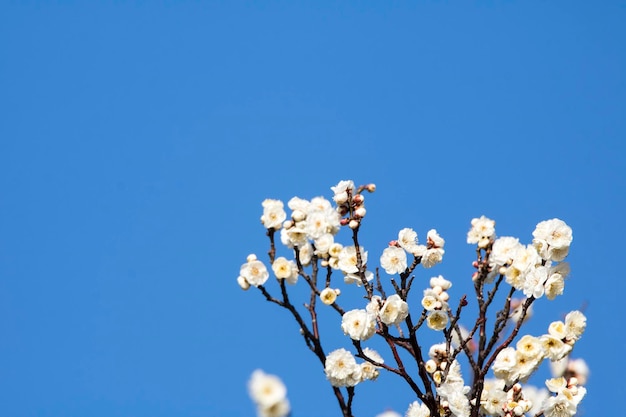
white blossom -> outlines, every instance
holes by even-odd
[[[282,402],[286,397],[287,390],[280,378],[274,375],[265,374],[262,370],[255,370],[252,374],[248,384],[249,393],[254,402],[261,407],[266,408],[271,407],[276,404]]]
[[[544,350],[546,357],[553,361],[557,361],[562,359],[566,357],[572,349],[571,345],[564,343],[561,338],[556,337],[550,334],[540,336],[539,338]]]
[[[571,417],[575,415],[577,408],[575,404],[568,398],[564,395],[559,395],[555,396],[550,396],[543,402],[542,406],[544,414],[544,417]]]
[[[417,233],[413,229],[409,228],[403,228],[398,234],[398,239],[397,241],[401,248],[407,252],[413,254],[417,253],[419,250],[417,243]]]
[[[379,370],[380,366],[375,365],[367,360],[360,364],[361,370],[361,374],[362,380],[375,380],[379,375]],[[383,358],[374,350],[370,348],[364,348],[363,351],[364,355],[369,359],[379,364],[383,364],[384,362]]]
[[[484,215],[479,218],[472,219],[470,231],[468,232],[467,239],[467,244],[478,244],[479,248],[484,248],[488,245],[490,240],[495,236],[495,221],[487,218]]]
[[[427,242],[429,247],[440,248],[442,248],[445,244],[445,240],[440,236],[436,230],[437,229],[430,229],[427,233]]]
[[[266,268],[264,264],[255,258],[255,259],[246,263],[241,266],[240,272],[240,276],[244,278],[250,285],[257,287],[264,284],[269,277],[269,273]]]
[[[511,264],[518,250],[523,247],[519,242],[519,239],[513,237],[505,236],[496,239],[493,245],[489,260],[494,264],[502,266]]]
[[[354,386],[361,381],[361,369],[354,357],[350,352],[342,348],[340,348],[327,355],[325,363],[325,372],[327,377],[331,384],[336,387],[347,386]]]
[[[426,405],[422,403],[418,403],[417,401],[413,401],[409,406],[406,412],[405,417],[430,417],[430,411]]]
[[[297,283],[298,275],[298,270],[297,266],[294,261],[285,259],[284,257],[277,257],[272,265],[274,273],[278,279],[285,279],[288,283],[293,284]]]
[[[533,244],[537,249],[542,258],[547,260],[562,261],[567,255],[573,238],[572,233],[572,229],[563,221],[557,218],[549,220],[543,221],[537,224],[536,228],[533,232]]]
[[[432,249],[427,249],[422,253],[421,258],[421,263],[424,268],[430,268],[435,265],[441,262],[443,255],[446,252],[440,248],[430,248]]]
[[[357,273],[350,273],[344,275],[344,282],[347,284],[356,284],[356,286],[360,287],[362,283],[362,281],[361,276]],[[373,280],[374,276],[373,272],[369,271],[365,271],[364,274],[365,278],[367,282]]]
[[[333,200],[338,204],[343,204],[347,202],[348,198],[348,191],[352,191],[355,186],[353,180],[341,180],[336,186],[330,187],[334,194]]]
[[[344,273],[348,274],[353,273],[357,273],[359,269],[357,253],[355,246],[344,246],[338,256],[339,260],[339,267]],[[367,261],[367,253],[361,245],[360,250],[360,254],[362,265],[365,265]]]
[[[452,284],[452,282],[446,279],[441,275],[435,277],[431,277],[429,283],[432,289],[433,288],[437,286],[441,287],[443,290],[447,290],[451,288]]]
[[[492,366],[492,369],[496,377],[504,380],[508,383],[513,383],[519,378],[519,372],[517,368],[517,361],[515,349],[512,347],[508,347],[501,350],[498,354]]]
[[[337,295],[337,290],[330,288],[324,288],[320,293],[320,298],[323,304],[328,305],[332,305],[336,300],[338,293]]]
[[[408,304],[403,300],[397,294],[393,294],[386,299],[382,307],[379,312],[379,316],[382,322],[388,325],[398,325],[407,317],[409,312],[408,308]]]
[[[341,327],[345,335],[349,335],[352,340],[368,340],[375,332],[375,322],[374,317],[369,314],[365,309],[354,309],[343,314]]]
[[[380,260],[381,265],[387,274],[391,275],[396,274],[400,274],[406,270],[407,266],[407,261],[406,252],[401,248],[395,246],[391,246],[384,249],[382,254]]]
[[[445,402],[452,413],[453,417],[469,417],[470,413],[470,405],[466,395],[470,388],[458,383],[451,384],[446,381],[437,388],[437,392]]]
[[[261,217],[261,221],[264,226],[268,229],[272,228],[277,230],[281,228],[283,222],[286,218],[286,213],[284,209],[284,205],[282,201],[270,199],[267,199],[262,202],[263,210],[263,214]]]
[[[434,310],[436,311],[431,311],[426,320],[428,327],[434,330],[440,331],[445,329],[448,323],[448,318],[447,314],[443,311],[439,310]]]
[[[524,282],[523,292],[526,297],[531,297],[538,298],[542,297],[545,291],[545,283],[548,277],[548,268],[544,266],[539,266],[530,270],[530,272],[528,273]]]
[[[586,318],[582,312],[576,310],[567,314],[565,320],[565,325],[567,333],[566,338],[569,341],[577,341],[582,335],[586,327]]]

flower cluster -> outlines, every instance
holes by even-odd
[[[379,374],[379,368],[384,362],[381,356],[375,350],[367,348],[362,352],[367,361],[358,364],[355,357],[346,349],[340,348],[328,354],[325,361],[325,373],[332,386],[337,387],[353,387],[357,384],[365,380],[373,380],[377,378]]]
[[[551,300],[563,294],[570,267],[566,260],[572,240],[572,229],[559,218],[539,222],[532,234],[532,243],[523,245],[517,237],[496,235],[495,221],[484,216],[472,219],[466,242],[476,246],[475,272],[471,275],[471,288],[479,316],[469,320],[463,314],[469,302],[465,294],[455,304],[451,294],[452,282],[441,275],[431,277],[418,302],[411,293],[419,266],[433,268],[443,261],[445,241],[434,228],[427,231],[425,244],[420,244],[414,228],[402,228],[383,250],[379,257],[380,269],[368,267],[369,254],[360,240],[360,231],[366,215],[364,191],[375,192],[374,184],[356,186],[352,180],[342,180],[332,188],[333,198],[316,197],[310,200],[294,197],[285,204],[292,211],[288,216],[281,200],[264,199],[261,219],[270,240],[269,264],[280,289],[276,297],[267,283],[270,273],[264,263],[251,254],[241,267],[237,281],[243,290],[256,287],[268,301],[288,310],[298,324],[305,343],[320,361],[344,416],[352,416],[351,408],[358,383],[376,379],[383,369],[404,378],[418,399],[409,403],[405,417],[515,417],[543,415],[549,417],[573,416],[586,392],[587,369],[584,361],[571,359],[570,354],[586,328],[586,318],[581,311],[571,311],[563,320],[550,323],[545,334],[536,337],[519,331],[530,318],[533,304],[539,298]],[[290,412],[285,388],[278,378],[255,371],[248,386],[260,416],[284,416]],[[318,322],[318,308],[326,308],[339,314],[337,326],[349,338],[355,353],[343,348],[325,351]],[[547,389],[539,389],[527,383],[545,359],[550,362],[554,377],[545,382]],[[444,340],[431,346],[426,353],[417,333],[424,324]],[[303,304],[294,304],[288,294],[287,284],[301,286],[311,293]],[[390,350],[386,363],[381,354],[364,344],[377,337],[383,338]],[[466,383],[461,367],[463,355],[471,368],[471,380]],[[278,256],[275,235],[287,250],[286,256]],[[345,310],[341,305],[355,299],[358,303]],[[341,241],[341,230],[349,231],[348,241]],[[399,416],[389,409],[378,417]],[[342,293],[361,294],[352,299]],[[406,370],[418,368],[415,375]]]
[[[564,281],[569,273],[569,264],[562,262],[569,250],[569,246],[572,240],[572,230],[562,220],[554,219],[540,222],[533,233],[534,238],[532,244],[526,245],[521,244],[517,238],[505,236],[495,239],[491,248],[490,261],[491,272],[486,279],[489,283],[499,274],[506,275],[506,282],[516,289],[522,291],[526,297],[540,298],[545,294],[548,299],[552,300],[563,293],[565,285]],[[476,240],[476,232],[474,225],[490,224],[488,233],[495,232],[495,221],[483,217],[473,220],[473,228],[468,233],[468,242]],[[493,240],[493,235],[488,239]]]
[[[430,283],[430,288],[424,290],[424,294],[422,300],[422,307],[428,312],[427,321],[428,327],[434,330],[444,330],[448,324],[448,315],[447,315],[449,295],[447,291],[452,285],[452,283],[441,276],[431,278]]]

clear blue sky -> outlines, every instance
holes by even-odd
[[[433,271],[454,281],[453,299],[470,290],[472,248],[464,243],[470,219],[483,214],[496,219],[499,235],[514,235],[529,243],[536,222],[558,216],[573,227],[572,272],[563,297],[552,303],[540,299],[532,329],[535,334],[572,309],[586,305],[589,327],[573,354],[587,359],[592,372],[583,406],[588,416],[614,414],[612,396],[624,397],[622,353],[626,347],[623,319],[624,278],[626,94],[626,4],[622,1],[478,1],[472,2],[350,1],[154,1],[4,1],[0,8],[0,415],[10,417],[162,417],[252,416],[254,412],[244,384],[257,366],[286,380],[295,417],[338,416],[338,409],[318,364],[305,348],[294,322],[255,292],[242,293],[234,281],[248,252],[266,253],[260,202],[265,198],[330,196],[330,187],[342,179],[377,183],[378,192],[368,197],[365,244],[373,261],[401,227],[413,227],[421,236],[434,227],[448,240],[445,261]],[[402,384],[390,375],[364,388],[354,402],[359,417],[371,417],[389,407],[403,413],[412,398]],[[328,324],[328,350],[348,344],[337,324]]]

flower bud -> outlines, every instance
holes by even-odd
[[[257,258],[255,254],[249,254],[246,259],[248,263],[249,262],[252,262],[256,260],[257,260]]]
[[[366,213],[366,209],[362,206],[359,206],[355,211],[354,213],[355,217],[362,218],[364,217]]]
[[[238,276],[237,281],[242,290],[246,291],[247,290],[250,288],[250,285],[248,281],[242,276]]]
[[[371,183],[367,185],[366,188],[368,192],[373,193],[376,189],[376,185],[372,183]]]
[[[305,213],[300,210],[297,209],[293,211],[292,216],[291,216],[294,221],[297,222],[303,221],[306,217],[306,213]]]
[[[334,195],[333,200],[339,205],[346,203],[348,200],[348,193],[345,191],[343,191],[339,193]]]
[[[425,363],[425,368],[427,372],[431,374],[435,372],[437,369],[437,365],[436,363],[432,358]]]
[[[358,228],[359,224],[359,222],[358,221],[353,219],[354,220],[350,220],[348,224],[351,229],[354,229]]]

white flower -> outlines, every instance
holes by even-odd
[[[401,299],[399,295],[393,294],[386,299],[385,302],[379,312],[379,316],[382,322],[388,325],[397,325],[401,323],[408,315],[408,305],[405,301]]]
[[[427,232],[427,242],[429,247],[436,248],[441,248],[445,245],[445,241],[438,233],[435,229],[432,229]]]
[[[561,249],[570,246],[573,239],[572,230],[566,223],[559,219],[555,218],[550,220],[543,221],[537,224],[536,228],[532,233],[534,238],[544,240],[549,245],[554,248]]]
[[[347,202],[348,198],[348,191],[352,191],[355,186],[353,180],[342,180],[335,186],[330,188],[334,193],[333,200],[338,204],[343,204]]]
[[[414,402],[410,404],[406,412],[405,417],[430,417],[430,411],[426,405],[422,403],[417,403],[419,402],[415,401]]]
[[[517,377],[520,381],[524,381],[538,368],[542,361],[544,357],[543,351],[541,345],[539,345],[540,350],[540,354],[537,356],[529,356],[520,351],[516,351],[516,365]]]
[[[446,280],[442,275],[438,275],[440,276],[432,277],[429,282],[429,283],[432,289],[438,286],[442,288],[443,290],[447,290],[451,288],[452,284],[452,282],[448,280]]]
[[[530,271],[526,276],[524,283],[523,291],[525,296],[528,297],[540,298],[544,294],[545,290],[545,283],[548,277],[548,268],[544,266],[539,266],[530,270]]]
[[[517,351],[521,354],[525,356],[532,357],[538,357],[543,358],[543,347],[539,339],[539,338],[529,335],[524,335],[516,344]]]
[[[305,243],[298,248],[298,256],[300,261],[302,265],[306,266],[310,265],[314,251],[312,245],[307,240]]]
[[[359,268],[357,254],[355,246],[346,246],[348,247],[343,247],[338,257],[339,259],[339,268],[347,274],[359,272]],[[367,263],[367,253],[361,245],[360,250],[361,264],[364,265]]]
[[[323,304],[328,305],[332,305],[335,301],[337,297],[337,290],[335,290],[331,288],[324,288],[320,293],[320,298]]]
[[[382,266],[386,273],[390,275],[403,273],[407,267],[407,261],[406,252],[401,248],[395,246],[391,246],[384,249],[380,259],[381,266]]]
[[[418,252],[417,237],[417,233],[413,229],[409,228],[403,228],[398,234],[398,241],[397,241],[401,248],[402,248],[409,253],[414,254]]]
[[[275,274],[278,279],[285,279],[288,283],[293,284],[297,283],[298,275],[298,269],[294,261],[285,259],[284,257],[280,257],[275,259],[274,263],[272,264],[272,268]]]
[[[429,268],[441,262],[443,255],[445,252],[443,249],[439,248],[426,249],[421,256],[421,263],[424,268]]]
[[[463,384],[455,383],[451,384],[446,381],[437,388],[437,392],[447,404],[454,417],[469,417],[470,413],[470,405],[466,395],[470,388],[462,385]]]
[[[586,327],[586,318],[582,312],[576,310],[567,314],[565,320],[565,325],[567,332],[566,339],[569,341],[575,341],[579,339],[582,335]]]
[[[540,341],[543,347],[546,357],[553,361],[557,361],[562,359],[572,350],[572,346],[563,342],[561,338],[556,337],[551,334],[547,334],[540,337]]]
[[[479,218],[472,219],[471,224],[471,228],[467,236],[467,244],[477,244],[481,248],[485,248],[489,243],[490,239],[495,236],[495,221],[487,218],[484,215]]]
[[[566,223],[559,219],[550,219],[552,220],[543,221],[539,223],[533,233],[533,243],[542,258],[548,260],[561,261],[567,256],[572,239],[572,229]]]
[[[564,395],[559,395],[555,396],[550,396],[543,402],[542,406],[545,417],[571,417],[575,415],[577,407],[573,402]]]
[[[564,290],[564,279],[562,275],[558,273],[555,273],[550,275],[544,285],[546,298],[550,300],[554,300],[558,295],[562,295]]]
[[[494,242],[489,260],[494,264],[502,266],[511,264],[518,250],[523,247],[517,238],[505,236],[497,239]]]
[[[361,369],[354,357],[350,352],[342,348],[340,348],[327,355],[325,363],[325,372],[328,379],[334,387],[349,386],[355,386],[361,379]]]
[[[379,375],[379,370],[380,366],[375,365],[370,362],[366,361],[360,364],[361,370],[361,374],[362,380],[375,380]],[[383,359],[375,350],[368,348],[364,348],[363,352],[365,356],[375,362],[380,364],[385,363]]]
[[[315,247],[315,254],[320,255],[327,255],[334,242],[334,236],[330,233],[326,233],[315,239],[314,243]]]
[[[334,242],[329,248],[328,252],[329,256],[333,257],[338,258],[340,253],[343,248],[343,246],[339,243]]]
[[[352,340],[368,340],[375,332],[375,322],[372,316],[364,309],[354,309],[343,314],[341,327],[345,335],[349,335]]]
[[[344,282],[347,284],[356,284],[357,288],[361,286],[362,282],[361,276],[357,273],[351,273],[344,275]],[[373,272],[369,271],[365,271],[364,275],[367,282],[373,280],[374,276]]]
[[[505,382],[499,379],[491,380],[486,379],[480,401],[482,409],[485,413],[491,416],[505,416],[504,408],[507,402],[507,394],[504,390]]]
[[[240,275],[251,285],[257,287],[265,283],[269,277],[269,273],[266,268],[264,264],[255,258],[255,260],[250,261],[242,265],[240,271]]]
[[[265,407],[270,407],[284,400],[287,392],[286,388],[282,381],[277,376],[264,373],[262,370],[255,370],[252,374],[248,384],[249,393],[254,402],[259,405]]]
[[[427,323],[428,327],[434,330],[440,331],[445,329],[448,323],[448,317],[446,313],[440,310],[436,310],[429,313],[427,319]]]
[[[272,228],[277,230],[281,228],[282,223],[286,218],[286,213],[284,209],[284,205],[282,201],[270,199],[267,199],[262,202],[263,209],[263,214],[261,217],[261,221],[264,226],[268,229]]]
[[[289,248],[304,246],[307,242],[307,237],[306,230],[298,226],[294,225],[288,228],[286,227],[282,228],[280,236],[281,238],[281,243]]]
[[[439,309],[443,307],[443,302],[439,298],[438,294],[435,293],[434,290],[429,288],[429,289],[424,290],[424,295],[422,299],[421,303],[424,309],[428,311],[432,311],[439,308]]]
[[[517,361],[515,349],[512,347],[507,347],[499,352],[492,366],[492,368],[496,377],[504,380],[508,383],[515,382],[519,376],[519,372],[517,369]]]
[[[370,314],[375,315],[373,316],[378,316],[381,308],[383,304],[383,302],[380,296],[376,295],[374,295],[370,300],[367,305],[366,307],[366,311]]]
[[[306,223],[304,227],[308,237],[311,239],[316,239],[320,237],[324,234],[328,233],[328,225],[326,217],[323,212],[316,211],[309,214],[306,219]]]

